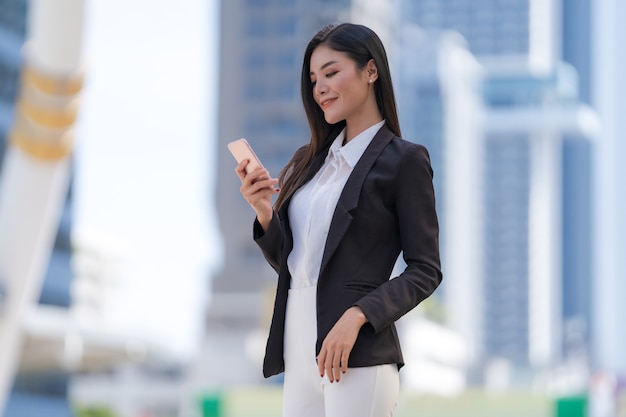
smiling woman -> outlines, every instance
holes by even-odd
[[[401,139],[393,89],[385,50],[378,36],[366,26],[349,24],[326,27],[314,36],[305,52],[301,78],[301,95],[311,131],[311,142],[297,151],[277,179],[272,179],[264,168],[246,172],[247,161],[242,161],[235,170],[242,181],[241,193],[255,211],[254,238],[268,262],[278,273],[276,301],[266,349],[263,370],[265,377],[284,372],[283,417],[380,417],[393,415],[399,393],[399,370],[404,363],[394,322],[430,295],[441,281],[438,241],[438,225],[429,156],[425,148]],[[390,275],[401,251],[407,268],[391,281]],[[270,200],[278,193],[278,198],[273,207]]]

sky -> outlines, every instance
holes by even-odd
[[[75,227],[74,236],[78,251],[97,253],[102,265],[94,269],[105,276],[108,290],[103,300],[106,321],[156,342],[180,357],[193,354],[203,333],[202,324],[204,310],[209,299],[209,276],[219,265],[222,251],[215,210],[212,203],[216,153],[214,149],[217,116],[218,1],[198,0],[97,0],[87,2],[84,48],[86,79],[78,124],[74,192]]]

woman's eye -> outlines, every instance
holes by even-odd
[[[327,79],[328,78],[332,77],[333,76],[337,73],[337,71],[333,71],[326,74]]]

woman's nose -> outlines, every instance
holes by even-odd
[[[327,90],[326,86],[322,81],[318,80],[317,79],[315,86],[315,93],[319,95],[320,95],[326,92]]]

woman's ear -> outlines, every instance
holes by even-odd
[[[375,61],[372,59],[370,59],[367,64],[366,67],[368,78],[372,82],[376,81],[378,77],[378,70]]]

